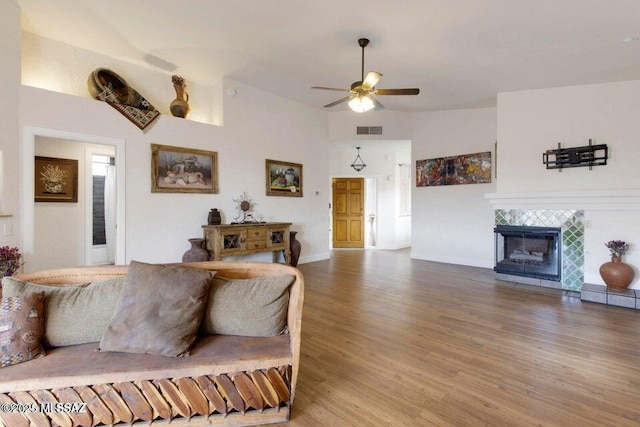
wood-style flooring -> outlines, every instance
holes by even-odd
[[[300,265],[306,283],[299,382],[289,427],[320,426],[640,426],[640,311],[579,301],[558,291],[494,281],[489,270],[410,259],[408,250],[395,251],[334,251],[330,260]]]

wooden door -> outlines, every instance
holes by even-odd
[[[364,248],[364,178],[333,178],[333,248]]]

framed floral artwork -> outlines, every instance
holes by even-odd
[[[60,202],[77,203],[78,199],[78,160],[47,157],[35,156],[35,179],[34,198],[35,202]]]
[[[265,168],[266,176],[266,196],[278,196],[303,197],[302,176],[302,164],[267,159]]]
[[[163,145],[151,144],[152,156],[151,172],[152,176],[151,192],[196,193],[218,193],[218,168],[216,152]]]

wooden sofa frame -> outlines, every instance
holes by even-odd
[[[4,368],[0,371],[0,403],[4,409],[13,408],[16,412],[0,411],[0,424],[7,427],[40,426],[152,425],[254,425],[284,422],[288,421],[297,383],[300,352],[301,324],[304,290],[304,281],[299,269],[275,263],[210,261],[199,263],[184,263],[178,265],[215,271],[217,276],[237,279],[289,274],[296,277],[290,288],[287,320],[288,332],[283,336],[257,338],[213,335],[197,338],[215,350],[184,358],[165,358],[158,356],[95,352],[96,343],[52,349],[42,358]],[[20,279],[28,282],[53,285],[82,284],[127,275],[127,266],[71,268],[16,275]],[[132,357],[124,361],[132,369],[112,373],[101,370],[83,374],[82,364],[90,365],[92,358],[108,367],[110,358]],[[279,344],[278,351],[268,352],[272,342]],[[81,412],[66,411],[70,408],[83,408]],[[237,352],[238,360],[232,359]],[[64,367],[68,360],[71,366]]]

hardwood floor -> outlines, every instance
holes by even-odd
[[[640,426],[640,311],[585,302],[557,291],[496,282],[486,269],[412,260],[407,250],[395,251],[334,251],[330,260],[300,265],[306,284],[299,381],[289,426],[522,426]]]

